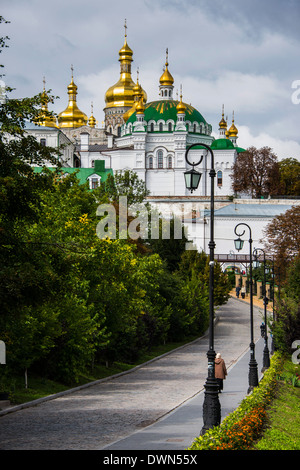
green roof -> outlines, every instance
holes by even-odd
[[[212,150],[222,150],[235,149],[237,153],[245,152],[245,149],[244,149],[240,147],[235,147],[231,140],[226,138],[219,138],[221,139],[216,139],[212,142],[211,147]]]
[[[180,102],[176,100],[159,100],[151,102],[145,104],[144,120],[148,122],[152,120],[156,122],[163,118],[164,121],[173,120],[175,123],[177,120],[177,106]],[[207,124],[206,120],[203,117],[197,110],[190,105],[184,103],[185,107],[186,107],[185,118],[186,121],[195,122],[205,124]],[[136,120],[136,113],[133,113],[128,119],[127,123],[132,122],[133,124]]]
[[[225,149],[225,150],[229,149],[233,149],[235,148],[231,140],[229,139],[223,138],[219,138],[221,139],[216,139],[212,142],[211,147],[212,150],[220,150]]]
[[[105,164],[104,160],[95,160],[95,166],[92,168],[84,168],[66,167],[62,167],[61,170],[62,174],[67,174],[65,173],[71,174],[76,173],[77,177],[82,185],[88,183],[88,179],[91,175],[96,174],[101,177],[101,182],[104,182],[107,178],[108,174],[113,174],[113,169],[105,169]],[[38,173],[44,169],[41,167],[35,167],[34,170]],[[49,167],[49,170],[54,170],[57,168]]]

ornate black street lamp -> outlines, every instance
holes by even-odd
[[[250,258],[249,262],[250,266],[249,270],[250,280],[249,284],[250,292],[250,333],[251,337],[250,342],[250,351],[249,374],[248,379],[249,383],[248,392],[249,393],[253,391],[254,387],[258,386],[258,369],[257,362],[255,358],[255,347],[253,329],[253,290],[252,267],[252,235],[251,228],[245,223],[240,223],[235,226],[234,233],[239,237],[234,241],[236,250],[239,251],[243,248],[244,241],[240,237],[244,235],[245,231],[244,229],[242,233],[237,233],[237,228],[242,225],[247,227],[249,230],[249,234]]]
[[[268,300],[266,294],[266,260],[265,251],[260,248],[253,250],[253,254],[258,261],[259,254],[258,253],[260,250],[263,254],[263,288],[263,292],[264,314],[264,321],[265,325],[264,334],[264,344],[263,359],[263,363],[262,372],[263,372],[270,367],[270,361],[268,345],[267,326],[267,306]]]
[[[271,339],[271,355],[274,354],[275,349],[274,338],[275,315],[275,273],[274,256],[271,261],[272,265],[272,270],[271,274],[272,282],[272,318]]]
[[[214,237],[214,179],[216,175],[214,167],[214,153],[208,145],[201,143],[196,143],[188,147],[185,154],[186,162],[193,167],[193,169],[184,173],[187,188],[192,192],[197,188],[200,181],[201,174],[194,169],[194,167],[202,162],[203,154],[197,163],[190,163],[187,157],[190,150],[196,146],[201,146],[208,150],[211,156],[211,169],[209,173],[211,180],[211,214],[210,235],[209,248],[210,252],[209,271],[209,349],[207,353],[208,363],[208,375],[204,386],[205,388],[203,408],[203,427],[201,431],[202,436],[208,430],[220,424],[221,418],[221,408],[218,395],[219,389],[217,381],[215,377],[215,358],[216,354],[214,350],[214,250],[215,246]]]

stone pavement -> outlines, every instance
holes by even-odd
[[[184,440],[180,436],[185,433],[176,424],[178,437],[164,435],[161,439],[161,449],[185,449],[199,433],[201,422],[197,422],[194,428],[190,426],[190,420],[186,421],[188,414],[201,419],[202,409],[202,393],[207,374],[207,365],[208,335],[129,372],[100,381],[95,384],[62,394],[56,398],[19,410],[18,407],[0,413],[0,449],[15,450],[95,450],[124,448],[125,438],[139,435],[138,430],[152,430],[156,424],[165,422],[169,416],[175,416],[177,411],[184,410],[186,426],[191,428]],[[218,320],[215,327],[215,351],[220,352],[225,360],[229,373],[224,385],[224,392],[220,401],[231,397],[235,390],[240,388],[243,396],[248,388],[242,387],[239,378],[247,384],[249,358],[245,354],[248,349],[250,340],[249,323],[249,304],[230,298],[227,304],[219,308],[217,312]],[[255,342],[260,338],[260,324],[263,316],[256,307],[254,313]],[[238,406],[238,402],[230,400],[221,404],[223,417]],[[238,382],[230,381],[231,373],[238,369]],[[197,400],[196,409],[181,404],[193,404],[193,398]],[[142,446],[137,448],[147,449],[147,443],[143,442]],[[131,450],[127,445],[126,449]]]
[[[236,297],[235,287],[230,293],[230,295],[240,301],[250,304],[250,298],[249,293],[246,294],[245,299],[242,299],[241,294],[241,292],[238,299]],[[254,295],[253,298],[253,306],[256,307],[261,308],[263,312],[264,310],[263,298],[258,298],[258,297]],[[270,315],[271,312],[272,314],[272,301],[269,301],[267,308],[268,315]]]

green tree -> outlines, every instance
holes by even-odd
[[[207,288],[209,285],[209,256],[204,253],[203,251],[200,253],[195,250],[189,250],[183,254],[179,269],[179,273],[185,278],[188,278],[194,275],[198,276],[202,283]],[[228,300],[231,287],[227,274],[222,272],[220,264],[215,261],[214,268],[214,305],[222,305]]]
[[[131,170],[126,170],[122,171],[117,171],[114,176],[109,174],[105,182],[100,184],[100,188],[95,191],[100,197],[101,200],[105,194],[109,200],[112,201],[118,202],[120,196],[126,196],[128,206],[129,206],[135,203],[143,203],[149,194],[149,192],[146,188],[145,182],[141,180],[135,172]]]
[[[175,215],[170,219],[164,219],[161,217],[158,219],[159,223],[158,238],[151,237],[146,241],[146,245],[150,247],[151,251],[157,253],[166,263],[167,268],[172,272],[178,269],[182,254],[184,253],[188,240],[185,235],[183,224],[179,221],[175,222]],[[178,233],[178,238],[174,238],[176,222],[180,224],[180,233]],[[150,236],[151,234],[151,225],[150,227]]]
[[[300,196],[300,163],[297,159],[293,158],[285,158],[279,162],[280,186],[283,195]]]

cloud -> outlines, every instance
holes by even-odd
[[[238,145],[245,149],[251,146],[253,146],[257,148],[261,148],[266,146],[271,148],[278,158],[278,160],[291,157],[296,158],[300,160],[300,143],[293,140],[283,139],[277,138],[266,133],[262,132],[257,135],[252,135],[252,134],[248,126],[239,126],[238,129]]]
[[[106,90],[119,79],[118,53],[124,42],[124,21],[127,17],[128,31],[128,43],[133,51],[132,77],[135,82],[137,66],[140,71],[140,82],[147,93],[149,101],[158,99],[159,80],[165,60],[165,49],[169,48],[169,68],[175,80],[174,97],[182,84],[184,101],[193,105],[213,127],[217,133],[222,104],[230,122],[234,109],[238,128],[249,129],[249,137],[259,142],[270,136],[283,154],[285,142],[298,155],[300,105],[292,104],[292,81],[300,80],[299,0],[278,0],[230,0],[230,7],[222,0],[135,0],[107,2],[103,0],[87,0],[83,9],[80,0],[69,2],[53,0],[50,8],[47,0],[3,0],[1,14],[12,23],[3,26],[1,34],[10,36],[9,48],[2,51],[1,61],[5,66],[4,72],[7,85],[17,88],[15,96],[31,96],[41,91],[43,76],[46,76],[47,87],[60,97],[55,104],[55,111],[61,112],[67,106],[67,87],[70,82],[70,65],[74,64],[74,78],[78,88],[78,105],[88,116],[90,112],[90,102],[94,101],[94,114],[100,123],[103,119],[104,97]]]

